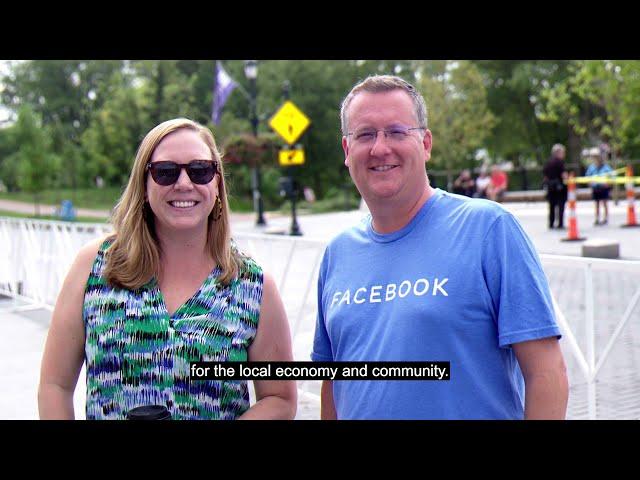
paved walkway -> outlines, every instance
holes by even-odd
[[[620,254],[622,259],[631,259],[640,260],[640,228],[620,228],[626,221],[627,203],[621,201],[616,207],[611,200],[609,207],[609,223],[604,226],[593,226],[594,210],[593,201],[579,201],[577,205],[578,228],[580,236],[589,239],[603,238],[620,242]],[[582,242],[564,242],[560,239],[567,237],[567,230],[548,230],[547,225],[548,212],[546,203],[538,202],[514,202],[504,204],[505,208],[514,213],[533,242],[539,253],[563,255],[581,256]],[[349,226],[358,222],[367,213],[364,211],[343,212],[298,216],[298,223],[304,238],[326,241],[336,235]],[[290,233],[291,216],[281,216],[270,219],[265,227],[257,227],[253,221],[239,218],[232,220],[232,227],[235,232],[256,233]],[[640,207],[636,206],[636,215],[640,222]],[[565,225],[568,225],[568,212],[565,212]]]

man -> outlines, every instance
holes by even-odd
[[[466,196],[471,197],[475,194],[476,189],[475,182],[471,175],[470,169],[463,169],[458,177],[454,180],[453,187],[453,191],[454,193]]]
[[[557,229],[564,229],[563,223],[564,217],[564,209],[567,198],[567,188],[564,182],[567,176],[564,160],[566,153],[565,147],[561,144],[556,144],[552,147],[551,156],[543,168],[543,182],[546,187],[546,196],[548,201],[549,207],[548,225],[549,229],[553,229],[556,223],[556,212],[557,214]]]
[[[608,222],[608,203],[610,188],[607,183],[591,182],[592,192],[592,197],[595,202],[595,214],[594,225],[606,225]],[[605,177],[612,175],[613,170],[605,161],[599,148],[595,147],[589,150],[589,155],[592,161],[586,171],[585,176]],[[603,219],[600,221],[600,204],[602,204],[603,210]]]
[[[450,361],[450,379],[441,381],[420,380],[370,381],[366,380],[323,382],[321,419],[478,419],[565,418],[568,390],[564,361],[557,341],[561,334],[555,322],[548,286],[534,248],[513,216],[496,203],[448,193],[430,186],[425,169],[432,147],[432,133],[427,129],[426,108],[423,98],[410,84],[395,76],[373,76],[356,85],[343,102],[341,112],[345,165],[372,214],[361,224],[337,236],[326,249],[318,281],[318,317],[311,359],[318,361]]]

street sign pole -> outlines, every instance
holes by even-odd
[[[284,176],[281,180],[282,185],[288,186],[284,190],[291,201],[292,207],[292,219],[290,235],[295,236],[302,235],[297,221],[296,208],[296,202],[298,191],[295,175],[297,165],[301,165],[305,163],[304,151],[300,145],[292,146],[310,125],[310,121],[303,112],[299,110],[295,104],[289,100],[290,90],[290,85],[289,81],[285,81],[283,85],[283,91],[284,103],[276,112],[269,121],[269,125],[275,132],[279,134],[288,145],[281,150],[279,154],[279,164],[286,169],[288,176]]]
[[[292,220],[290,232],[290,236],[303,236],[302,232],[299,227],[297,220],[296,209],[296,198],[299,192],[297,188],[295,177],[295,171],[296,167],[288,167],[291,171],[291,180],[293,187],[293,193],[291,197],[292,213]]]

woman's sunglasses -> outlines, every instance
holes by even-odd
[[[208,160],[194,160],[186,164],[180,164],[170,161],[160,161],[147,164],[147,167],[154,181],[161,186],[166,186],[174,184],[178,179],[183,168],[186,169],[188,175],[191,181],[195,184],[203,185],[209,183],[213,178],[218,170],[216,161]]]

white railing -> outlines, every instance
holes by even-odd
[[[0,293],[25,300],[30,300],[33,308],[47,308],[51,310],[67,272],[81,246],[92,239],[106,234],[111,231],[111,226],[107,224],[79,223],[0,217]],[[29,305],[12,309],[28,309]]]
[[[573,257],[546,254],[540,256],[545,270],[552,266],[567,268],[567,266],[580,268],[584,276],[584,311],[585,351],[581,348],[574,332],[557,302],[556,295],[552,290],[552,298],[557,320],[562,331],[564,339],[587,383],[587,395],[588,419],[597,419],[596,406],[597,399],[596,382],[597,378],[638,304],[640,299],[640,281],[636,282],[637,287],[631,297],[620,319],[613,322],[615,328],[598,359],[596,361],[596,322],[595,315],[596,299],[594,285],[594,270],[620,273],[625,272],[636,274],[640,273],[640,261],[604,260],[606,259]],[[614,291],[605,293],[615,295]],[[612,315],[605,311],[603,315]]]
[[[640,301],[640,280],[622,314],[601,354],[596,359],[596,330],[609,314],[605,311],[597,320],[594,292],[594,270],[640,274],[640,261],[607,260],[542,254],[540,258],[550,282],[556,317],[563,334],[563,342],[574,358],[587,384],[588,419],[596,419],[596,380]],[[13,307],[12,311],[31,308],[52,308],[65,275],[81,245],[110,231],[110,226],[105,224],[83,224],[6,218],[0,217],[0,293],[28,301],[31,305]],[[290,320],[295,360],[309,360],[315,326],[317,270],[327,242],[296,237],[258,234],[235,234],[234,238],[241,248],[253,256],[276,280]],[[578,294],[579,287],[572,276],[569,286],[554,282],[554,275],[575,268],[583,271],[584,297]],[[301,394],[313,400],[318,400],[319,382],[301,382]],[[584,332],[583,349],[577,337],[577,331]],[[585,313],[582,325],[579,318],[583,308]],[[567,300],[567,290],[572,290],[573,297]],[[575,303],[581,303],[580,308],[573,308]]]

